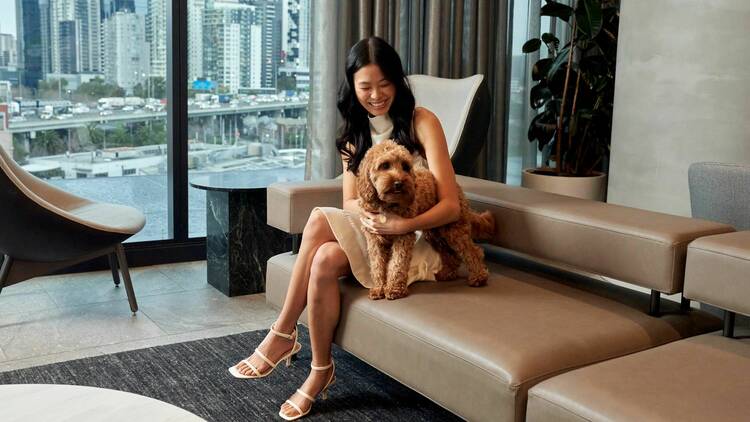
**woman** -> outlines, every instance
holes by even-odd
[[[366,287],[371,286],[365,239],[360,230],[360,224],[373,232],[383,234],[401,234],[436,227],[458,220],[460,211],[457,187],[444,133],[437,117],[427,109],[415,107],[415,101],[405,76],[399,56],[393,48],[380,38],[372,37],[360,41],[352,47],[347,58],[346,76],[339,91],[338,108],[345,122],[337,143],[345,169],[343,179],[343,209],[317,208],[312,212],[306,225],[283,308],[271,331],[251,356],[229,369],[234,375],[241,378],[259,378],[269,375],[279,362],[284,361],[289,365],[290,357],[302,348],[297,341],[296,322],[304,307],[308,307],[309,330],[312,350],[312,369],[306,381],[281,407],[279,415],[286,420],[297,419],[309,413],[316,395],[325,392],[334,379],[335,368],[331,356],[331,345],[340,310],[339,277],[351,274]],[[410,219],[389,215],[384,221],[377,216],[363,211],[358,206],[355,180],[361,160],[372,144],[391,138],[404,146],[435,174],[439,202],[427,212]],[[408,282],[419,280],[434,280],[434,274],[440,267],[440,257],[421,237],[415,246]]]

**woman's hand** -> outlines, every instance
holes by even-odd
[[[361,213],[360,221],[366,229],[373,233],[383,235],[398,235],[408,233],[414,231],[411,219],[388,213],[372,213],[362,210]]]

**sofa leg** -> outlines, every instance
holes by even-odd
[[[681,310],[684,312],[686,312],[690,310],[691,300],[685,297],[684,294],[682,294],[681,299]]]
[[[735,313],[730,311],[724,310],[724,320],[723,335],[726,337],[732,338],[734,335],[735,317]]]
[[[113,252],[108,254],[108,259],[112,274],[112,276],[115,286],[119,286],[120,282],[119,272],[118,271],[117,258],[115,252]]]
[[[652,289],[651,293],[650,302],[649,315],[654,316],[660,316],[660,292]]]
[[[13,263],[13,259],[8,255],[3,255],[2,267],[0,265],[0,294],[5,285],[8,277],[10,273],[10,269]]]
[[[131,310],[134,315],[137,311],[138,307],[135,295],[133,288],[128,266],[125,253],[122,244],[118,244],[116,247],[115,252],[118,259],[120,270],[121,270],[127,295]]]

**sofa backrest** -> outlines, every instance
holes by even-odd
[[[725,224],[559,195],[478,179],[458,176],[457,180],[470,200],[472,208],[491,211],[497,220],[496,236],[491,243],[504,248],[576,268],[588,272],[613,278],[667,294],[682,292],[688,243],[703,236],[735,231]]]

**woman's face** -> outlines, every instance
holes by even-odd
[[[389,110],[394,99],[396,91],[395,85],[386,79],[378,65],[374,64],[370,64],[363,67],[354,73],[353,77],[356,96],[359,102],[371,116],[377,116],[386,114]]]

